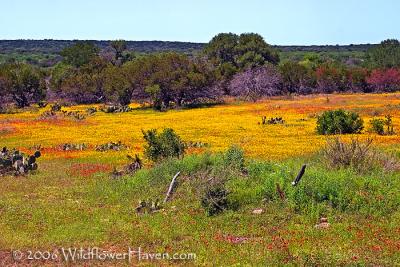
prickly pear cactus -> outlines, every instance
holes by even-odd
[[[101,152],[113,150],[114,151],[118,151],[127,149],[128,147],[120,141],[116,142],[111,142],[103,144],[96,146],[96,151],[101,151]]]
[[[132,108],[126,105],[127,106],[119,105],[108,105],[110,106],[105,106],[101,108],[101,112],[102,111],[106,113],[120,113],[129,112],[133,110]]]
[[[40,151],[36,151],[33,155],[26,155],[19,151],[15,149],[9,150],[5,147],[3,147],[0,153],[0,176],[7,175],[21,175],[26,174],[30,171],[35,170],[38,168],[36,161],[41,155]]]

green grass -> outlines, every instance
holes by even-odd
[[[348,169],[328,170],[317,157],[301,158],[278,162],[246,161],[246,173],[229,166],[222,154],[206,154],[186,156],[183,160],[170,160],[152,168],[139,171],[135,175],[112,179],[108,173],[96,173],[90,176],[70,175],[70,168],[75,164],[89,164],[99,161],[94,158],[41,160],[38,172],[25,177],[2,177],[0,185],[0,246],[2,250],[21,249],[52,249],[63,246],[97,246],[104,249],[111,248],[123,251],[129,246],[138,247],[150,252],[190,252],[198,254],[195,262],[163,262],[163,264],[225,265],[293,265],[400,265],[399,211],[400,197],[400,174],[376,170],[366,175],[360,175]],[[230,193],[228,197],[230,205],[227,210],[217,216],[207,216],[201,204],[205,181],[210,178],[222,180]],[[160,212],[149,214],[137,214],[135,208],[141,199],[163,199],[172,177],[177,171],[181,171],[178,186],[170,202],[164,205]],[[296,188],[290,185],[305,160],[309,165],[305,175]],[[330,229],[320,230],[313,228],[320,216],[327,216],[331,225]],[[121,159],[113,156],[104,156],[100,161],[109,164],[120,164]],[[277,182],[285,192],[286,200],[280,199],[276,191]],[[259,215],[251,214],[254,208],[263,208],[265,212]]]

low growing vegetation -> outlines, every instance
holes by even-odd
[[[363,125],[363,121],[357,113],[342,110],[338,110],[330,111],[326,111],[318,117],[317,122],[317,127],[316,129],[318,134],[326,135],[329,134],[355,134],[359,133],[363,130],[364,126]]]
[[[185,150],[185,144],[177,134],[170,128],[165,128],[161,133],[157,133],[157,130],[153,129],[147,131],[143,131],[143,137],[147,144],[144,149],[144,153],[151,161],[158,162],[170,158],[180,158],[184,156]]]

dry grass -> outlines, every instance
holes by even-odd
[[[398,160],[390,155],[376,149],[373,145],[373,139],[368,138],[364,141],[360,141],[359,139],[353,138],[348,142],[343,142],[339,137],[335,137],[327,142],[327,144],[322,151],[324,157],[326,161],[331,168],[352,168],[359,173],[367,173],[377,168],[381,168],[385,171],[393,171],[400,170],[400,164]]]

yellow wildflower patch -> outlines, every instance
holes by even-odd
[[[271,159],[282,159],[311,153],[317,151],[326,142],[326,137],[315,134],[316,116],[324,110],[341,108],[358,112],[364,118],[365,128],[369,128],[369,119],[375,116],[382,117],[388,114],[393,116],[394,127],[395,131],[400,132],[400,93],[391,94],[357,94],[335,95],[301,96],[269,99],[254,103],[242,103],[230,101],[226,104],[209,107],[191,109],[173,110],[166,112],[159,112],[148,109],[136,109],[131,112],[114,114],[98,112],[80,121],[69,118],[60,118],[45,120],[39,120],[40,115],[45,109],[35,112],[25,112],[17,114],[0,114],[0,124],[2,128],[13,130],[0,132],[1,144],[26,149],[39,144],[48,150],[47,157],[58,157],[63,155],[68,157],[85,156],[95,154],[100,156],[102,152],[97,152],[92,148],[97,145],[112,141],[120,141],[129,146],[129,150],[117,153],[141,153],[143,145],[142,130],[147,130],[152,128],[161,129],[169,127],[174,129],[185,141],[195,141],[209,144],[211,151],[222,151],[232,144],[238,144],[244,148],[247,155],[254,158]],[[360,137],[372,136],[380,144],[400,144],[400,135],[384,136],[375,136],[364,130]],[[64,143],[84,143],[90,146],[87,151],[66,152],[55,149]],[[260,125],[262,116],[271,117],[283,117],[285,124]],[[89,106],[82,105],[62,109],[84,112]],[[192,149],[194,153],[205,149]]]

